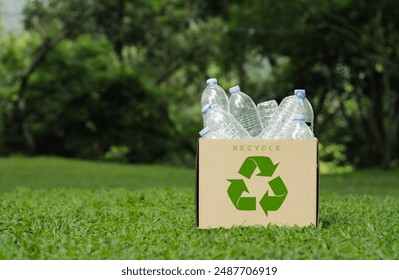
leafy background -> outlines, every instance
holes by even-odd
[[[57,155],[68,157],[138,163],[163,163],[193,167],[198,131],[202,128],[199,100],[207,77],[216,77],[225,89],[237,84],[257,102],[273,99],[280,101],[295,88],[306,88],[315,112],[315,133],[322,144],[320,154],[325,172],[335,172],[375,166],[389,168],[398,165],[399,113],[398,10],[394,1],[365,1],[355,0],[319,1],[307,0],[256,1],[160,0],[152,1],[100,0],[49,0],[45,1],[28,1],[24,9],[24,30],[19,33],[10,33],[0,27],[0,155]]]

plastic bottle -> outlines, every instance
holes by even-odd
[[[267,126],[257,138],[264,139],[286,139],[287,131],[290,124],[293,120],[294,115],[304,114],[305,110],[303,102],[305,95],[303,91],[295,91],[295,94],[286,97],[282,100],[275,113],[270,117],[268,128]]]
[[[262,127],[260,119],[257,111],[256,106],[252,99],[246,94],[240,91],[240,86],[235,86],[229,89],[231,95],[229,99],[229,111],[237,120],[248,132],[252,137],[255,137],[261,133]]]
[[[217,79],[213,78],[211,78],[206,81],[207,85],[207,86],[203,92],[201,98],[201,105],[202,107],[206,105],[206,104],[210,104],[215,106],[219,106],[223,109],[227,111],[228,111],[228,98],[226,93],[217,83]]]
[[[251,137],[246,130],[242,126],[230,113],[224,110],[217,106],[215,108],[212,104],[207,104],[201,110],[203,114],[204,122],[204,126],[208,128],[215,133],[222,139],[247,139]]]
[[[210,132],[212,131],[208,128],[210,127],[206,127],[202,129],[199,133],[199,134],[201,138],[212,139],[218,139],[220,138],[216,133]]]
[[[287,139],[313,139],[314,137],[313,133],[305,122],[305,115],[294,115],[294,120],[291,124],[287,131]]]
[[[314,114],[313,109],[309,101],[306,97],[306,91],[303,89],[295,89],[294,92],[294,94],[299,91],[303,91],[305,97],[303,101],[305,110],[305,122],[309,127],[312,130],[310,131],[314,131]]]
[[[263,129],[267,127],[269,123],[270,117],[274,114],[278,107],[278,105],[276,101],[274,100],[269,100],[271,101],[267,101],[257,104],[257,109],[258,113],[262,126]]]

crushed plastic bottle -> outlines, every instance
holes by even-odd
[[[246,139],[251,138],[249,134],[241,124],[228,112],[224,110],[217,106],[214,106],[210,104],[206,104],[201,110],[203,115],[204,121],[204,126],[209,128],[212,131],[217,134],[220,139]]]
[[[206,105],[206,104],[210,104],[214,106],[214,107],[219,106],[223,109],[227,111],[228,111],[228,98],[226,92],[218,85],[217,80],[216,78],[211,78],[206,81],[207,85],[207,86],[204,90],[201,97],[201,105],[202,107]]]
[[[229,89],[231,95],[229,99],[229,111],[236,119],[248,132],[252,137],[255,137],[261,133],[262,127],[260,119],[257,111],[256,106],[252,99],[246,94],[240,91],[240,86],[235,86]]]
[[[296,91],[294,95],[287,96],[282,100],[275,113],[270,117],[269,124],[262,132],[257,138],[264,139],[286,139],[287,131],[289,126],[293,120],[294,115],[304,114],[305,111],[303,102],[305,95],[303,91]]]
[[[267,101],[257,104],[257,110],[262,126],[263,129],[267,127],[269,123],[271,117],[275,112],[277,110],[278,106],[277,102],[274,100],[271,100]]]

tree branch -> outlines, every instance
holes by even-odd
[[[70,36],[74,31],[85,11],[85,7],[82,6],[79,13],[74,19],[64,26],[61,32],[56,37],[52,38],[48,37],[37,18],[34,18],[34,25],[38,30],[41,35],[42,39],[41,45],[37,51],[37,54],[33,57],[32,61],[28,67],[19,77],[19,88],[17,94],[17,99],[15,107],[18,116],[21,131],[26,147],[26,153],[30,154],[33,153],[36,147],[34,137],[30,130],[26,117],[27,113],[26,108],[26,91],[28,87],[29,81],[33,73],[46,58],[51,51],[61,42],[66,38]]]

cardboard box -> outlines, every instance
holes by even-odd
[[[226,140],[204,139],[200,138],[198,142],[197,153],[197,227],[202,229],[222,227],[262,225],[274,224],[281,226],[305,226],[318,224],[319,179],[318,164],[318,139],[306,140]]]

